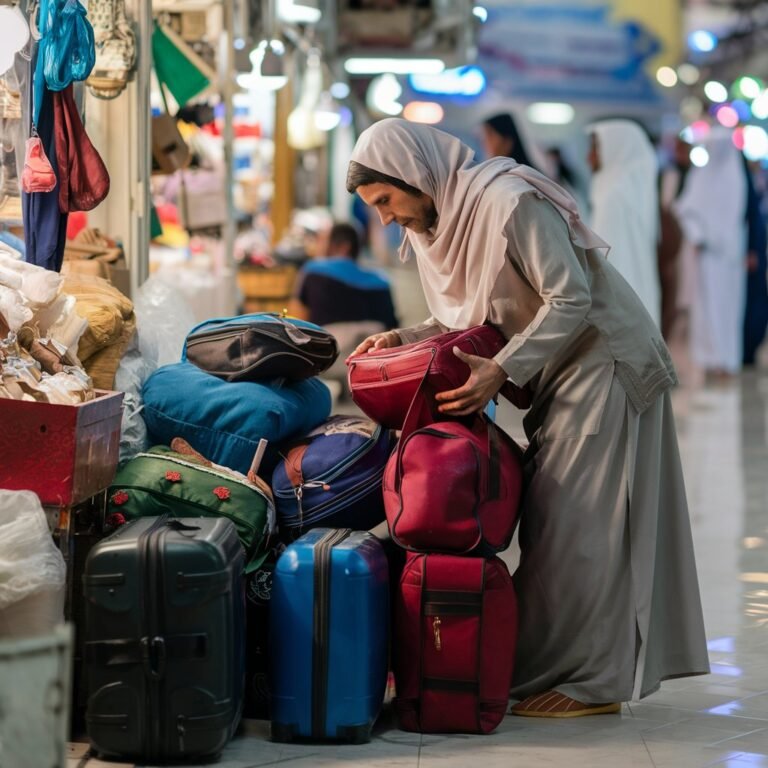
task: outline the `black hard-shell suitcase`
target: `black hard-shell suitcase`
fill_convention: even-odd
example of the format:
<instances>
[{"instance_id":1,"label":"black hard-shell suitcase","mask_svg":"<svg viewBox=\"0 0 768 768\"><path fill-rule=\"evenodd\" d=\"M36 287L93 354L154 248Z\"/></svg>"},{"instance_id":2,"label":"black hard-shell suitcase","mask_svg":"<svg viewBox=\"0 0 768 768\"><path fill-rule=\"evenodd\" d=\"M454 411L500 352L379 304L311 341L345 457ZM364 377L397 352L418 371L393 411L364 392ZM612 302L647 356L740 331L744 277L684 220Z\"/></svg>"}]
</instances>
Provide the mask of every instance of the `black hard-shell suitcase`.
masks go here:
<instances>
[{"instance_id":1,"label":"black hard-shell suitcase","mask_svg":"<svg viewBox=\"0 0 768 768\"><path fill-rule=\"evenodd\" d=\"M89 554L83 579L86 604L84 650L88 688L86 727L93 747L99 754L133 758L148 762L189 760L218 754L238 727L243 699L245 627L243 581L244 553L233 524L228 519L202 518L173 519L164 517L136 519L94 547Z\"/></svg>"}]
</instances>

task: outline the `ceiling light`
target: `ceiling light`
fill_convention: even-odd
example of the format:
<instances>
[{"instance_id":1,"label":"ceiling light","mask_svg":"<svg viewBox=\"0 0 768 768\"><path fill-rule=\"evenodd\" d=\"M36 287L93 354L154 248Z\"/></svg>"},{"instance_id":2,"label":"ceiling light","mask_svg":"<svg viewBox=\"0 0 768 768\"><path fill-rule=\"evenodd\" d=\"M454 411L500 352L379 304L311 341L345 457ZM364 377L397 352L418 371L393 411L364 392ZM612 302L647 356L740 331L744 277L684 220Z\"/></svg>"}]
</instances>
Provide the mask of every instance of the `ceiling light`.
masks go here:
<instances>
[{"instance_id":1,"label":"ceiling light","mask_svg":"<svg viewBox=\"0 0 768 768\"><path fill-rule=\"evenodd\" d=\"M691 33L688 37L688 44L691 50L699 52L711 52L718 46L718 38L712 32L705 30L698 30Z\"/></svg>"},{"instance_id":2,"label":"ceiling light","mask_svg":"<svg viewBox=\"0 0 768 768\"><path fill-rule=\"evenodd\" d=\"M754 100L751 106L751 111L754 118L761 120L768 119L768 90L766 90Z\"/></svg>"},{"instance_id":3,"label":"ceiling light","mask_svg":"<svg viewBox=\"0 0 768 768\"><path fill-rule=\"evenodd\" d=\"M744 153L748 160L757 161L765 159L768 155L768 134L762 127L749 125L744 128Z\"/></svg>"},{"instance_id":4,"label":"ceiling light","mask_svg":"<svg viewBox=\"0 0 768 768\"><path fill-rule=\"evenodd\" d=\"M727 128L735 128L739 122L739 116L736 110L729 105L724 105L717 110L716 117L720 124Z\"/></svg>"},{"instance_id":5,"label":"ceiling light","mask_svg":"<svg viewBox=\"0 0 768 768\"><path fill-rule=\"evenodd\" d=\"M350 88L348 84L344 82L339 81L332 84L330 88L330 92L333 98L340 100L346 99L350 94Z\"/></svg>"},{"instance_id":6,"label":"ceiling light","mask_svg":"<svg viewBox=\"0 0 768 768\"><path fill-rule=\"evenodd\" d=\"M481 23L485 23L488 18L488 12L486 8L478 5L479 6L474 6L473 11L472 10L474 16L479 19Z\"/></svg>"},{"instance_id":7,"label":"ceiling light","mask_svg":"<svg viewBox=\"0 0 768 768\"><path fill-rule=\"evenodd\" d=\"M444 63L441 59L429 58L420 59L414 58L372 58L354 57L346 60L344 64L345 70L350 74L357 75L390 73L403 75L414 74L436 74L441 72L446 68Z\"/></svg>"},{"instance_id":8,"label":"ceiling light","mask_svg":"<svg viewBox=\"0 0 768 768\"><path fill-rule=\"evenodd\" d=\"M734 84L734 88L737 92L737 94L749 100L753 100L760 95L762 88L761 82L752 77L746 76L738 79Z\"/></svg>"},{"instance_id":9,"label":"ceiling light","mask_svg":"<svg viewBox=\"0 0 768 768\"><path fill-rule=\"evenodd\" d=\"M326 91L321 94L314 112L314 119L316 127L320 130L326 132L334 129L341 123L341 115L338 107L335 103L331 94Z\"/></svg>"},{"instance_id":10,"label":"ceiling light","mask_svg":"<svg viewBox=\"0 0 768 768\"><path fill-rule=\"evenodd\" d=\"M721 83L717 81L710 81L705 84L704 91L708 99L714 103L720 103L725 102L728 98L728 92L725 86Z\"/></svg>"},{"instance_id":11,"label":"ceiling light","mask_svg":"<svg viewBox=\"0 0 768 768\"><path fill-rule=\"evenodd\" d=\"M530 105L527 110L527 114L531 122L539 124L560 125L568 124L573 121L575 114L575 110L571 105L566 103L546 102L538 102Z\"/></svg>"},{"instance_id":12,"label":"ceiling light","mask_svg":"<svg viewBox=\"0 0 768 768\"><path fill-rule=\"evenodd\" d=\"M478 66L464 66L457 68L447 69L438 74L417 74L409 76L409 84L414 91L427 94L470 97L480 95L486 88L486 78L484 72Z\"/></svg>"},{"instance_id":13,"label":"ceiling light","mask_svg":"<svg viewBox=\"0 0 768 768\"><path fill-rule=\"evenodd\" d=\"M696 84L700 77L700 71L695 65L688 63L682 63L677 70L677 74L681 82L690 86Z\"/></svg>"},{"instance_id":14,"label":"ceiling light","mask_svg":"<svg viewBox=\"0 0 768 768\"><path fill-rule=\"evenodd\" d=\"M657 80L662 86L670 88L675 86L678 81L678 75L673 68L665 66L658 69L656 76Z\"/></svg>"},{"instance_id":15,"label":"ceiling light","mask_svg":"<svg viewBox=\"0 0 768 768\"><path fill-rule=\"evenodd\" d=\"M299 24L316 24L322 17L322 12L314 0L301 0L299 3L294 0L277 0L277 15L280 20L290 23Z\"/></svg>"},{"instance_id":16,"label":"ceiling light","mask_svg":"<svg viewBox=\"0 0 768 768\"><path fill-rule=\"evenodd\" d=\"M403 111L403 117L407 120L418 123L433 125L441 122L444 116L444 111L441 105L435 102L428 102L414 101L407 104Z\"/></svg>"},{"instance_id":17,"label":"ceiling light","mask_svg":"<svg viewBox=\"0 0 768 768\"><path fill-rule=\"evenodd\" d=\"M366 102L369 108L374 112L385 115L394 116L400 115L404 107L397 100L402 93L402 88L394 74L388 73L374 78L370 84L366 96Z\"/></svg>"},{"instance_id":18,"label":"ceiling light","mask_svg":"<svg viewBox=\"0 0 768 768\"><path fill-rule=\"evenodd\" d=\"M690 153L690 158L693 165L699 168L705 167L709 161L709 154L705 148L699 146L692 149Z\"/></svg>"}]
</instances>

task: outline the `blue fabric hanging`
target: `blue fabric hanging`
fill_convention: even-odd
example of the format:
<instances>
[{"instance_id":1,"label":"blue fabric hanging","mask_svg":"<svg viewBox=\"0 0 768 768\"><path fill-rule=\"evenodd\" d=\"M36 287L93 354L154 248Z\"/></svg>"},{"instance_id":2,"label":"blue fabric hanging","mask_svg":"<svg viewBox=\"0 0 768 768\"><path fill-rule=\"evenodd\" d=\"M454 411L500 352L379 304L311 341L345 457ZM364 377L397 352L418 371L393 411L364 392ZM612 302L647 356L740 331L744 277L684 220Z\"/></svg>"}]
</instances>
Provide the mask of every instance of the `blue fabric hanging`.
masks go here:
<instances>
[{"instance_id":1,"label":"blue fabric hanging","mask_svg":"<svg viewBox=\"0 0 768 768\"><path fill-rule=\"evenodd\" d=\"M78 0L41 0L38 21L38 26L41 36L38 47L34 81L34 125L38 124L43 97L43 91L46 86L53 91L62 91L73 82L85 80L90 74L95 63L95 44L93 28L86 17L87 11Z\"/></svg>"}]
</instances>

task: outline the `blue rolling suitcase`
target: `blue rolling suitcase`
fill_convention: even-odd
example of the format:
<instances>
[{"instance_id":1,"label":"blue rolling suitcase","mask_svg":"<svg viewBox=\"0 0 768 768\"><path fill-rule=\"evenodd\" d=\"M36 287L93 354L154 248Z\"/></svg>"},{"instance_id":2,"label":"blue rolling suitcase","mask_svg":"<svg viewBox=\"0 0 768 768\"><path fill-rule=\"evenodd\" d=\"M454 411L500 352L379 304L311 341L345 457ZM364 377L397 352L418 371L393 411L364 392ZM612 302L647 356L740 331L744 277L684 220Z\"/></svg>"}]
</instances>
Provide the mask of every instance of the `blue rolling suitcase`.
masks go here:
<instances>
[{"instance_id":1,"label":"blue rolling suitcase","mask_svg":"<svg viewBox=\"0 0 768 768\"><path fill-rule=\"evenodd\" d=\"M270 622L270 648L272 667L272 737L273 741L288 742L298 738L317 740L337 740L359 743L367 742L383 702L388 669L389 605L388 567L385 554L379 542L369 533L317 528L290 545L278 561L273 580Z\"/></svg>"}]
</instances>

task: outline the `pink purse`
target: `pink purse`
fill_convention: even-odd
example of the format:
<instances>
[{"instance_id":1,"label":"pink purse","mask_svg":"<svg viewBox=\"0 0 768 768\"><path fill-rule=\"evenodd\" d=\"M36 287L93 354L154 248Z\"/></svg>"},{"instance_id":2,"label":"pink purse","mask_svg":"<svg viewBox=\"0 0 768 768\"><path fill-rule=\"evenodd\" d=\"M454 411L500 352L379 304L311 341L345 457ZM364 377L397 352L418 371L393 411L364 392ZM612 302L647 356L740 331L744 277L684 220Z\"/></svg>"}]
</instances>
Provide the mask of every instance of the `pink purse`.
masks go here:
<instances>
[{"instance_id":1,"label":"pink purse","mask_svg":"<svg viewBox=\"0 0 768 768\"><path fill-rule=\"evenodd\" d=\"M26 144L24 167L21 178L21 184L23 191L29 194L37 192L47 193L53 191L57 184L57 178L47 157L39 136L35 135L27 139Z\"/></svg>"}]
</instances>

